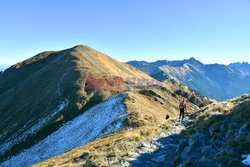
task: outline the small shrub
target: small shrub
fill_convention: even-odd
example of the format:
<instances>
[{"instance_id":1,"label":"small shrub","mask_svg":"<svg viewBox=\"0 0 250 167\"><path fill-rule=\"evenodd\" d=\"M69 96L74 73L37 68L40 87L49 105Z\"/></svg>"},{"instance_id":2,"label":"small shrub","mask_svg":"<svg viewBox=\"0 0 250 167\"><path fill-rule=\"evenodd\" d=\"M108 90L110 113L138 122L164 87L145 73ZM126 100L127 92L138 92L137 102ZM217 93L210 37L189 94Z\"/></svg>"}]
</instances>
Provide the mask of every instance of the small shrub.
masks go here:
<instances>
[{"instance_id":1,"label":"small shrub","mask_svg":"<svg viewBox=\"0 0 250 167\"><path fill-rule=\"evenodd\" d=\"M187 129L185 130L187 131L184 131L183 135L185 138L189 138L189 136L193 134L195 131L193 128L189 128Z\"/></svg>"},{"instance_id":2,"label":"small shrub","mask_svg":"<svg viewBox=\"0 0 250 167\"><path fill-rule=\"evenodd\" d=\"M142 138L139 136L137 136L134 138L136 142L140 142Z\"/></svg>"},{"instance_id":3,"label":"small shrub","mask_svg":"<svg viewBox=\"0 0 250 167\"><path fill-rule=\"evenodd\" d=\"M248 154L250 151L250 134L247 135L242 137L240 141L240 144L239 144L241 148L241 150L242 150L244 154Z\"/></svg>"},{"instance_id":4,"label":"small shrub","mask_svg":"<svg viewBox=\"0 0 250 167\"><path fill-rule=\"evenodd\" d=\"M222 137L223 134L220 132L215 132L215 137Z\"/></svg>"},{"instance_id":5,"label":"small shrub","mask_svg":"<svg viewBox=\"0 0 250 167\"><path fill-rule=\"evenodd\" d=\"M181 159L182 158L178 157L174 160L174 163L173 161L174 166L178 166L179 163L181 163Z\"/></svg>"},{"instance_id":6,"label":"small shrub","mask_svg":"<svg viewBox=\"0 0 250 167\"><path fill-rule=\"evenodd\" d=\"M237 128L236 124L231 122L228 124L228 129L231 129L232 130Z\"/></svg>"},{"instance_id":7,"label":"small shrub","mask_svg":"<svg viewBox=\"0 0 250 167\"><path fill-rule=\"evenodd\" d=\"M224 114L228 111L230 111L225 107L218 107L217 109L219 112Z\"/></svg>"},{"instance_id":8,"label":"small shrub","mask_svg":"<svg viewBox=\"0 0 250 167\"><path fill-rule=\"evenodd\" d=\"M235 147L239 145L239 141L234 138L231 138L227 140L227 146L230 147Z\"/></svg>"}]
</instances>

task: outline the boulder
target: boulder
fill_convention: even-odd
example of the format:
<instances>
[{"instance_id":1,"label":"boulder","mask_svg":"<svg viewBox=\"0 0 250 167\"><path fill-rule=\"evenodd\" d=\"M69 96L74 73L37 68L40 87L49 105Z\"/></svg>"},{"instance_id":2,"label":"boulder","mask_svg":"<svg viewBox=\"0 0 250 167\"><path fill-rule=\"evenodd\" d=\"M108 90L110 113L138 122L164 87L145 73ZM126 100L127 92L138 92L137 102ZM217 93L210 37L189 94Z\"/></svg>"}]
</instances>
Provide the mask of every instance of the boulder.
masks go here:
<instances>
[{"instance_id":1,"label":"boulder","mask_svg":"<svg viewBox=\"0 0 250 167\"><path fill-rule=\"evenodd\" d=\"M188 144L187 140L183 139L181 139L179 143L177 148L177 152L182 152L184 149Z\"/></svg>"},{"instance_id":2,"label":"boulder","mask_svg":"<svg viewBox=\"0 0 250 167\"><path fill-rule=\"evenodd\" d=\"M78 162L84 160L89 156L89 152L87 151L83 152L79 157L75 158L74 157L74 162Z\"/></svg>"},{"instance_id":3,"label":"boulder","mask_svg":"<svg viewBox=\"0 0 250 167\"><path fill-rule=\"evenodd\" d=\"M226 148L226 153L230 156L237 156L239 153L239 149L236 147L232 148L231 146L230 148Z\"/></svg>"},{"instance_id":4,"label":"boulder","mask_svg":"<svg viewBox=\"0 0 250 167\"><path fill-rule=\"evenodd\" d=\"M227 165L227 167L231 167L242 166L239 160L235 159L233 159L229 161Z\"/></svg>"},{"instance_id":5,"label":"boulder","mask_svg":"<svg viewBox=\"0 0 250 167\"><path fill-rule=\"evenodd\" d=\"M199 144L197 145L199 146L204 146L206 143L206 138L203 132L198 132L196 133L189 138L189 145Z\"/></svg>"},{"instance_id":6,"label":"boulder","mask_svg":"<svg viewBox=\"0 0 250 167\"><path fill-rule=\"evenodd\" d=\"M239 130L239 135L246 135L248 131L250 128L250 124L248 123L244 123L242 127L241 125L241 128Z\"/></svg>"},{"instance_id":7,"label":"boulder","mask_svg":"<svg viewBox=\"0 0 250 167\"><path fill-rule=\"evenodd\" d=\"M227 139L232 138L234 138L235 134L236 133L232 130L229 130L226 135L226 137Z\"/></svg>"},{"instance_id":8,"label":"boulder","mask_svg":"<svg viewBox=\"0 0 250 167\"><path fill-rule=\"evenodd\" d=\"M159 156L153 159L152 160L157 163L161 163L161 162L165 161L166 157L165 159L165 155L160 155L162 156Z\"/></svg>"},{"instance_id":9,"label":"boulder","mask_svg":"<svg viewBox=\"0 0 250 167\"><path fill-rule=\"evenodd\" d=\"M210 144L211 142L213 146L216 147L220 147L225 144L225 141L223 139L219 138L213 138L210 140Z\"/></svg>"},{"instance_id":10,"label":"boulder","mask_svg":"<svg viewBox=\"0 0 250 167\"><path fill-rule=\"evenodd\" d=\"M201 153L205 155L212 154L210 153L215 153L216 151L213 147L212 145L205 145L207 146L203 146L201 149Z\"/></svg>"}]
</instances>

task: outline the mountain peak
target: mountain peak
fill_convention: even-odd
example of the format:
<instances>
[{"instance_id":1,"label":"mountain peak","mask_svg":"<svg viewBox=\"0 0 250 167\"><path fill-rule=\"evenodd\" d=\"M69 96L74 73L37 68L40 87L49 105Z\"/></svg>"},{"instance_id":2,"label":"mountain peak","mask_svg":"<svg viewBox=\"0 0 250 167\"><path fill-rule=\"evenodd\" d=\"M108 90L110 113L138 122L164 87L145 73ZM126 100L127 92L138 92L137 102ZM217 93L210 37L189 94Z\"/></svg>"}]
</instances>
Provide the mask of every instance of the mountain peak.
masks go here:
<instances>
[{"instance_id":1,"label":"mountain peak","mask_svg":"<svg viewBox=\"0 0 250 167\"><path fill-rule=\"evenodd\" d=\"M158 66L158 67L162 66L167 65L167 63L170 61L166 60L158 60L154 62L151 63L154 65Z\"/></svg>"},{"instance_id":2,"label":"mountain peak","mask_svg":"<svg viewBox=\"0 0 250 167\"><path fill-rule=\"evenodd\" d=\"M231 65L235 66L233 65L249 65L249 63L245 61L241 62L230 63L229 66Z\"/></svg>"},{"instance_id":3,"label":"mountain peak","mask_svg":"<svg viewBox=\"0 0 250 167\"><path fill-rule=\"evenodd\" d=\"M194 57L190 57L189 60L192 61L197 61Z\"/></svg>"},{"instance_id":4,"label":"mountain peak","mask_svg":"<svg viewBox=\"0 0 250 167\"><path fill-rule=\"evenodd\" d=\"M199 67L205 65L203 63L193 57L189 58L188 60L184 60L183 63L184 64L188 63L189 64Z\"/></svg>"},{"instance_id":5,"label":"mountain peak","mask_svg":"<svg viewBox=\"0 0 250 167\"><path fill-rule=\"evenodd\" d=\"M77 45L72 48L73 50L76 49L89 49L91 48L86 45Z\"/></svg>"},{"instance_id":6,"label":"mountain peak","mask_svg":"<svg viewBox=\"0 0 250 167\"><path fill-rule=\"evenodd\" d=\"M198 60L193 57L190 57L187 61L195 63L193 62L201 64L204 64L202 63Z\"/></svg>"},{"instance_id":7,"label":"mountain peak","mask_svg":"<svg viewBox=\"0 0 250 167\"><path fill-rule=\"evenodd\" d=\"M244 62L240 63L241 62L238 62L234 63L228 64L230 65L228 66L234 69L238 70L244 74L250 76L250 64L248 62Z\"/></svg>"}]
</instances>

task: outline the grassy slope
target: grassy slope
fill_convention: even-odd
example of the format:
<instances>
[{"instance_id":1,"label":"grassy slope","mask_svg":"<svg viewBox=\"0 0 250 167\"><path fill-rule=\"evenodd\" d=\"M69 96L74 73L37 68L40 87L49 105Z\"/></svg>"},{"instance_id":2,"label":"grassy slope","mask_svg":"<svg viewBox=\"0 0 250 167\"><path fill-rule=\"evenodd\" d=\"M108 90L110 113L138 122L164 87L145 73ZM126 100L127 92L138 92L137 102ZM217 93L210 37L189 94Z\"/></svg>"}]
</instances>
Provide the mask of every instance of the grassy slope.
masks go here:
<instances>
[{"instance_id":1,"label":"grassy slope","mask_svg":"<svg viewBox=\"0 0 250 167\"><path fill-rule=\"evenodd\" d=\"M166 82L163 89L159 90L128 90L128 96L125 102L127 109L128 116L127 123L124 129L114 134L109 135L103 138L95 140L95 141L56 157L40 163L34 166L81 166L89 166L96 165L109 166L107 161L112 161L119 164L119 158L128 153L131 149L150 136L153 136L160 132L163 125L165 127L168 122L164 117L168 114L172 120L178 115L178 104L182 97L174 93L177 90L182 90L190 97L195 97L206 105L211 102L210 100L196 95L196 93L190 91L179 84ZM132 75L138 78L151 78L142 74L135 69L125 64L121 66L129 68L116 70L117 66L111 66L108 64L104 71L117 71L117 75L118 75L129 69ZM89 151L89 156L84 161L78 162L73 161L78 157L81 156L84 151ZM190 111L194 111L199 108L191 102L188 105ZM126 80L126 76L122 75L121 77Z\"/></svg>"},{"instance_id":2,"label":"grassy slope","mask_svg":"<svg viewBox=\"0 0 250 167\"><path fill-rule=\"evenodd\" d=\"M0 155L0 159L16 154L22 149L27 148L50 134L58 128L63 122L68 121L100 102L116 94L124 92L130 92L126 101L127 111L129 115L126 128L120 132L86 145L83 149L94 150L93 156L97 155L98 158L91 159L97 164L97 159L106 157L107 149L100 141L104 140L110 144L117 139L122 142L116 142L113 150L115 155L115 150L127 143L123 141L132 140L130 144L136 143L146 137L157 133L161 125L166 123L165 118L166 113L173 118L178 114L177 106L182 97L173 92L177 89L174 84L165 83L163 89L150 91L128 90L125 89L120 91L114 90L86 90L86 77L109 78L121 78L126 81L126 77L135 77L141 79L152 79L148 75L128 65L119 62L111 58L104 54L85 46L78 46L71 49L57 52L45 52L23 62L16 64L2 74L0 74L0 95L1 99L0 106L0 112L1 116L0 120L1 134L7 134L0 137L0 145L11 137L13 133L18 132L16 135L18 136L37 123L39 119L54 113L59 104L66 99L69 101L68 105L58 114L54 117L41 129L34 135L32 135L22 142L16 145L3 155ZM198 107L190 103L189 107L193 109ZM100 149L92 148L94 142ZM190 94L193 92L185 90ZM65 163L66 159L61 159ZM68 159L72 161L72 157Z\"/></svg>"},{"instance_id":3,"label":"grassy slope","mask_svg":"<svg viewBox=\"0 0 250 167\"><path fill-rule=\"evenodd\" d=\"M141 142L151 136L153 136L161 132L163 127L167 126L168 122L164 117L168 114L171 119L175 119L178 114L178 110L177 106L181 97L179 96L172 96L168 91L154 90L150 91L148 90L146 91L139 91L129 92L127 98L125 102L127 108L127 112L129 116L127 122L126 127L122 130L114 134L109 135L105 137L92 142L86 145L68 152L59 156L40 163L34 166L68 166L66 165L75 166L92 166L98 165L105 166L109 166L108 162L110 161L114 164L119 165L120 157L125 156L131 149L135 147ZM74 159L81 156L84 151L88 151L90 153L88 157L84 160L79 162L75 162ZM198 109L198 107L192 104L189 105L190 112Z\"/></svg>"},{"instance_id":4,"label":"grassy slope","mask_svg":"<svg viewBox=\"0 0 250 167\"><path fill-rule=\"evenodd\" d=\"M71 49L57 52L45 52L13 66L0 75L0 96L1 100L0 105L0 133L5 135L0 136L0 144L2 144L12 137L19 136L36 124L41 119L54 113L63 100L68 100L68 106L62 111L54 117L41 129L39 129L35 135L31 135L25 140L20 143L15 145L8 151L4 155L0 155L0 161L6 157L15 154L24 148L27 148L56 130L63 122L68 121L98 103L116 94L121 93L119 90L92 90L90 91L85 89L86 83L86 77L109 78L115 78L120 77L124 79L127 77L150 78L147 75L129 66L112 59L105 55L86 46L78 46Z\"/></svg>"}]
</instances>

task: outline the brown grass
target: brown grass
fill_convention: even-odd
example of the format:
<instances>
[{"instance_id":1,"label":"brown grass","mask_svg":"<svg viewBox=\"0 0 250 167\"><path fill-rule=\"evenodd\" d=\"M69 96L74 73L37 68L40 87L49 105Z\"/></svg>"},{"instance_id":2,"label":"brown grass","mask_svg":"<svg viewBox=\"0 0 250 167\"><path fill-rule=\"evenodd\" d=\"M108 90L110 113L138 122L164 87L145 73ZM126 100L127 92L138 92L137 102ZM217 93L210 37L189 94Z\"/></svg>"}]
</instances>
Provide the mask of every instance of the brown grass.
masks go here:
<instances>
[{"instance_id":1,"label":"brown grass","mask_svg":"<svg viewBox=\"0 0 250 167\"><path fill-rule=\"evenodd\" d=\"M54 158L48 160L34 166L62 166L66 165L73 166L82 166L80 165L88 166L88 164L94 164L102 166L108 166L108 159L119 163L119 157L123 157L140 143L145 140L149 137L154 136L159 133L162 129L163 126L166 129L168 122L165 118L166 114L169 114L171 119L175 119L178 114L178 110L175 108L178 103L178 99L172 99L168 103L167 98L173 98L168 95L170 94L165 94L159 91L155 91L162 99L166 101L164 105L157 101L152 100L153 97L141 94L136 91L132 92L128 92L128 95L125 101L125 103L129 117L127 123L126 128L121 131L107 136L89 143L82 147L78 148ZM73 162L74 158L78 157L86 150L90 152L89 158L85 160L78 163Z\"/></svg>"},{"instance_id":2,"label":"brown grass","mask_svg":"<svg viewBox=\"0 0 250 167\"><path fill-rule=\"evenodd\" d=\"M74 165L78 166L83 164L74 164L73 159L80 156L84 150L90 151L90 157L83 163L91 165L92 164L107 163L107 157L115 158L122 156L132 148L145 139L158 133L161 126L167 123L165 119L167 113L171 119L175 119L179 112L178 107L179 102L183 97L179 96L174 93L179 87L169 83L163 83L164 88L158 90L156 89L144 91L134 90L126 90L126 81L123 90L86 90L86 77L93 77L105 79L110 78L122 78L125 82L127 77L135 77L138 79L153 79L144 73L130 66L113 59L104 54L85 46L78 46L68 50L57 52L46 52L16 65L12 69L1 75L6 77L0 79L0 98L3 99L0 103L0 112L1 116L0 121L0 132L4 135L4 129L7 129L17 122L17 129L19 129L29 121L33 122L26 127L30 127L41 118L45 115L49 115L62 99L66 98L70 101L68 108L50 122L48 126L44 128L39 137L32 137L24 143L20 144L21 148L12 151L8 154L11 155L23 149L23 146L28 148L33 144L29 141L37 141L41 140L50 134L61 125L63 121L69 121L90 108L116 94L127 92L128 96L125 102L127 109L128 117L126 127L121 131L90 143L80 148L75 149L64 154L41 163L36 166ZM190 112L199 108L189 102L188 106ZM63 91L59 98L57 90L58 86ZM15 117L12 122L8 122L14 115ZM14 133L15 129L7 135ZM5 139L0 138L0 143ZM19 81L18 88L16 81ZM192 93L186 89L187 93ZM8 91L13 89L15 92Z\"/></svg>"}]
</instances>

